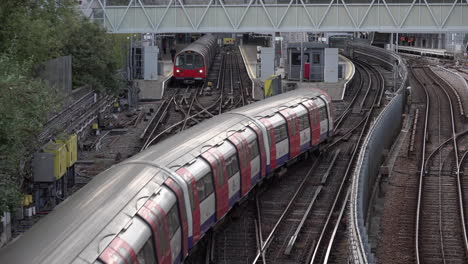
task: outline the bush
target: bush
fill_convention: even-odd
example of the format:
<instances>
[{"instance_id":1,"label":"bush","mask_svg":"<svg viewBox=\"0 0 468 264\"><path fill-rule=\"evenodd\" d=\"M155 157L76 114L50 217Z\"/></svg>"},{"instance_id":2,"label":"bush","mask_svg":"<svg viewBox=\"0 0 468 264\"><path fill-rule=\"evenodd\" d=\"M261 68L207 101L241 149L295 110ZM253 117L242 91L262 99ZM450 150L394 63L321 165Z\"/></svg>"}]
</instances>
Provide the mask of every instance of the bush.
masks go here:
<instances>
[{"instance_id":1,"label":"bush","mask_svg":"<svg viewBox=\"0 0 468 264\"><path fill-rule=\"evenodd\" d=\"M46 113L53 110L57 104L58 92L49 87L39 80L30 77L31 64L27 62L20 63L10 56L0 53L0 161L0 212L4 211L8 208L13 208L17 203L20 196L20 188L22 184L23 175L25 177L24 163L28 158L29 154L34 150L37 144L36 138L41 129L46 117Z\"/></svg>"},{"instance_id":2,"label":"bush","mask_svg":"<svg viewBox=\"0 0 468 264\"><path fill-rule=\"evenodd\" d=\"M73 79L74 87L88 85L101 92L116 94L123 88L123 81L119 79L116 72L121 65L122 55L117 52L125 39L107 34L104 29L80 15L74 5L76 1L64 0L59 1L39 0L9 0L0 2L0 61L0 213L5 210L14 208L18 205L21 195L24 177L28 175L27 165L32 153L38 149L37 137L45 120L46 115L56 107L60 97L57 91L35 78L35 70L40 63L44 61L66 55L72 55Z\"/></svg>"}]
</instances>

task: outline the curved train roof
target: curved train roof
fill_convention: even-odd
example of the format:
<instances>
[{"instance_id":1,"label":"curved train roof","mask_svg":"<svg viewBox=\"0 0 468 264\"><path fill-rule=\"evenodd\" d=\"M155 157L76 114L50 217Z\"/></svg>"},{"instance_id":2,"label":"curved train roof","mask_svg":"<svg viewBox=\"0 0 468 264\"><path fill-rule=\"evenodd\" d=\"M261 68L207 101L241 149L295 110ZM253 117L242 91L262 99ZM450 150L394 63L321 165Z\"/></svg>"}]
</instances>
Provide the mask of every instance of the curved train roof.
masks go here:
<instances>
[{"instance_id":1,"label":"curved train roof","mask_svg":"<svg viewBox=\"0 0 468 264\"><path fill-rule=\"evenodd\" d=\"M132 218L140 207L155 193L159 190L167 176L162 170L144 164L124 164L120 163L95 176L93 180L62 203L47 216L42 219L14 242L0 250L0 263L78 263L93 262L99 254L121 230L130 224ZM148 161L169 167L182 165L200 154L204 146L218 143L226 138L228 130L238 130L244 126L239 123L247 124L252 121L247 115L255 116L266 111L276 112L283 105L297 104L306 97L310 98L325 94L318 90L312 89L301 89L269 98L207 120L165 140L126 161Z\"/></svg>"},{"instance_id":2,"label":"curved train roof","mask_svg":"<svg viewBox=\"0 0 468 264\"><path fill-rule=\"evenodd\" d=\"M180 51L177 55L184 52L191 51L199 53L204 55L209 48L213 45L217 45L217 38L210 34L208 34L203 36Z\"/></svg>"}]
</instances>

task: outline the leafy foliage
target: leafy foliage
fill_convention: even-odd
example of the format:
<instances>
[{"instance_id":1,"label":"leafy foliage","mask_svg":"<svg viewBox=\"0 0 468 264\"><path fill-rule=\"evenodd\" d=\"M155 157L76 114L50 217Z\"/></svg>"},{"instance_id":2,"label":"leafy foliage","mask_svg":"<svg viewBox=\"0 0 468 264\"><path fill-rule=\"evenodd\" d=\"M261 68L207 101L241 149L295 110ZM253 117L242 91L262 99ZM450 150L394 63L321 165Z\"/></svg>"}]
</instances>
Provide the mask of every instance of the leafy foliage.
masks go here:
<instances>
[{"instance_id":1,"label":"leafy foliage","mask_svg":"<svg viewBox=\"0 0 468 264\"><path fill-rule=\"evenodd\" d=\"M29 77L29 72L30 64L27 62L20 63L16 61L10 56L4 54L0 54L0 167L0 211L13 208L19 196L23 173L22 164L29 154L34 148L36 143L35 139L41 128L45 118L45 113L51 110L56 104L57 92L40 81Z\"/></svg>"},{"instance_id":2,"label":"leafy foliage","mask_svg":"<svg viewBox=\"0 0 468 264\"><path fill-rule=\"evenodd\" d=\"M89 85L98 91L117 94L122 87L122 82L117 76L116 72L121 65L122 56L117 52L127 38L113 36L106 34L104 29L80 15L74 7L75 1L67 0L56 1L44 0L6 0L0 2L0 61L0 212L13 208L18 205L20 195L23 190L23 180L27 173L25 167L26 162L37 148L37 136L41 129L47 114L57 106L60 96L58 92L37 79L35 71L40 63L44 61L66 55L72 55L73 79L74 87Z\"/></svg>"}]
</instances>

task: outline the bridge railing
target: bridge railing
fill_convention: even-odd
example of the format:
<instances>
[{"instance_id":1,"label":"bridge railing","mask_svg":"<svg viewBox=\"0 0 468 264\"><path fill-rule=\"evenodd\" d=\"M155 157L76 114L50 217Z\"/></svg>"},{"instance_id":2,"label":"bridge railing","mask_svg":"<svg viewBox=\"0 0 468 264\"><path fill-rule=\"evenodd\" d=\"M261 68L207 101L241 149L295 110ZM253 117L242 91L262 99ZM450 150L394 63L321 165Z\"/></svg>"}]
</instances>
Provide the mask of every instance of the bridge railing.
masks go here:
<instances>
[{"instance_id":1,"label":"bridge railing","mask_svg":"<svg viewBox=\"0 0 468 264\"><path fill-rule=\"evenodd\" d=\"M368 230L366 226L366 216L369 210L371 195L379 173L380 167L385 158L383 154L385 149L390 149L395 138L399 133L403 119L403 113L406 100L407 68L403 59L396 53L383 49L367 45L353 43L349 42L348 47L360 56L366 56L370 59L386 63L388 67L395 68L398 86L394 96L373 123L369 132L365 139L359 155L355 171L354 170L352 185L352 192L350 202L348 233L349 247L349 263L355 264L368 263L376 263L370 246Z\"/></svg>"}]
</instances>

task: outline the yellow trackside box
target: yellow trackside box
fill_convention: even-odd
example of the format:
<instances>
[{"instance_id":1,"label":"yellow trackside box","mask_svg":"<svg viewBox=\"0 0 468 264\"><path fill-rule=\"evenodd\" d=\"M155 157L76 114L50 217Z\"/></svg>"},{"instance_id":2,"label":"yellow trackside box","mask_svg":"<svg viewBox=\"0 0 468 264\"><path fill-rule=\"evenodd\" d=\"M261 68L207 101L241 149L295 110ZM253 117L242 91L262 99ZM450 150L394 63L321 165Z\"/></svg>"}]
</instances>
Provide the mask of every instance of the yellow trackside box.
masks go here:
<instances>
[{"instance_id":1,"label":"yellow trackside box","mask_svg":"<svg viewBox=\"0 0 468 264\"><path fill-rule=\"evenodd\" d=\"M226 45L234 45L235 43L235 39L233 38L223 38L223 44Z\"/></svg>"},{"instance_id":2,"label":"yellow trackside box","mask_svg":"<svg viewBox=\"0 0 468 264\"><path fill-rule=\"evenodd\" d=\"M75 134L70 134L72 135L67 135L59 138L59 139L55 141L58 143L64 144L66 148L67 153L66 158L66 164L67 168L72 166L77 160L77 135Z\"/></svg>"},{"instance_id":3,"label":"yellow trackside box","mask_svg":"<svg viewBox=\"0 0 468 264\"><path fill-rule=\"evenodd\" d=\"M50 142L44 148L44 152L53 154L53 164L54 162L53 170L54 176L56 179L60 179L65 173L67 168L66 164L67 158L67 153L65 144L60 143L56 143Z\"/></svg>"}]
</instances>

